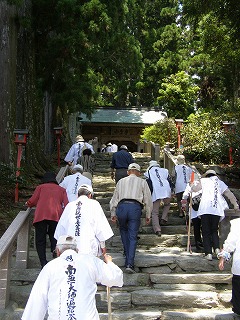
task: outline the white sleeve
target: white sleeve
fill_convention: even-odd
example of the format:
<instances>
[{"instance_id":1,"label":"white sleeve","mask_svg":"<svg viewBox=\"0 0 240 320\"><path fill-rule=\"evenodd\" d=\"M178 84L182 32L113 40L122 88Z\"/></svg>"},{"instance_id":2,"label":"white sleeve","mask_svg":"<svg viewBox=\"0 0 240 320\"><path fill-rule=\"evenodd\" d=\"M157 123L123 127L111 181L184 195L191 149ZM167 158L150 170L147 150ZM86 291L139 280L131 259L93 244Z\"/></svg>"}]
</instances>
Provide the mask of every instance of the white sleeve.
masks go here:
<instances>
[{"instance_id":1,"label":"white sleeve","mask_svg":"<svg viewBox=\"0 0 240 320\"><path fill-rule=\"evenodd\" d=\"M28 301L25 308L21 319L24 320L43 320L46 314L48 305L48 281L49 283L48 277L49 279L48 274L44 268L40 273L36 281L35 282L30 294Z\"/></svg>"},{"instance_id":2,"label":"white sleeve","mask_svg":"<svg viewBox=\"0 0 240 320\"><path fill-rule=\"evenodd\" d=\"M187 184L187 185L184 192L182 196L182 199L188 199L189 196L191 191L191 188L189 184Z\"/></svg>"},{"instance_id":3,"label":"white sleeve","mask_svg":"<svg viewBox=\"0 0 240 320\"><path fill-rule=\"evenodd\" d=\"M74 145L72 145L72 146L69 150L67 154L64 159L66 162L72 162L74 157L75 151Z\"/></svg>"},{"instance_id":4,"label":"white sleeve","mask_svg":"<svg viewBox=\"0 0 240 320\"><path fill-rule=\"evenodd\" d=\"M61 235L66 235L66 230L65 225L66 227L65 218L66 213L64 209L63 213L60 218L57 225L55 230L54 237L57 241Z\"/></svg>"},{"instance_id":5,"label":"white sleeve","mask_svg":"<svg viewBox=\"0 0 240 320\"><path fill-rule=\"evenodd\" d=\"M234 252L236 248L236 244L238 240L239 236L240 235L236 232L229 231L231 232L228 235L228 236L223 245L223 250L229 252L229 253Z\"/></svg>"},{"instance_id":6,"label":"white sleeve","mask_svg":"<svg viewBox=\"0 0 240 320\"><path fill-rule=\"evenodd\" d=\"M96 282L98 282L102 284L103 285L110 287L114 286L121 287L123 286L123 273L121 269L115 264L112 262L106 263L99 259L99 258L95 258L99 260L95 260L97 264L97 268L98 272L97 278L98 278Z\"/></svg>"}]
</instances>

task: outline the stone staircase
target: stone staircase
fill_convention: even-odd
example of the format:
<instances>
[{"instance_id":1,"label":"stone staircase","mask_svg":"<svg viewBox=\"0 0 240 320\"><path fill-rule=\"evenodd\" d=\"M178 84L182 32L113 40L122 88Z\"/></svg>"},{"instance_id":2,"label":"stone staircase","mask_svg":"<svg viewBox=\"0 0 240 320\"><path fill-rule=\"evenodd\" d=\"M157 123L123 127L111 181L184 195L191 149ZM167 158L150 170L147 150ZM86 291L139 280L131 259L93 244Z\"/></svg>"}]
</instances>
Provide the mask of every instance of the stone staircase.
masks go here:
<instances>
[{"instance_id":1,"label":"stone staircase","mask_svg":"<svg viewBox=\"0 0 240 320\"><path fill-rule=\"evenodd\" d=\"M124 274L124 286L120 288L110 288L111 314L113 320L134 320L145 319L149 320L196 319L208 320L213 319L217 320L240 319L231 312L231 279L230 264L225 266L225 272L218 271L218 260L208 261L204 259L203 254L194 252L196 248L192 247L192 253L186 252L187 242L187 233L184 220L178 217L176 202L172 202L168 225L162 227L162 236L158 237L154 234L151 226L146 226L143 212L135 261L136 274ZM110 164L111 156L107 154L96 154L96 170L93 180L94 196L101 204L113 228L114 236L107 243L108 254L112 255L114 263L124 270L124 261L123 250L118 228L110 220L109 204L115 185L110 176ZM0 319L20 319L25 304L29 295L32 286L40 270L37 255L34 249L30 251L30 265L28 270L12 270L11 290L10 295L12 303L9 307L8 313L0 314ZM107 293L105 287L99 286L96 298L101 320L110 319L108 312ZM146 154L133 154L137 162L145 170L150 159Z\"/></svg>"}]
</instances>

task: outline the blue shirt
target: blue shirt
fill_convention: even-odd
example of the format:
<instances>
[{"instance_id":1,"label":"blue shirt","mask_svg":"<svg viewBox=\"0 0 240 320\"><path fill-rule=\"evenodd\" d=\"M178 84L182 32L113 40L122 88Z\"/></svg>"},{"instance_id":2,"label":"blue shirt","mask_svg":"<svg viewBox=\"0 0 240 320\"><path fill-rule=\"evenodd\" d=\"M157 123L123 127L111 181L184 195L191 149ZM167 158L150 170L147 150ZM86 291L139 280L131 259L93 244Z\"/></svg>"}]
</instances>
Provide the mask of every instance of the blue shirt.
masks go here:
<instances>
[{"instance_id":1,"label":"blue shirt","mask_svg":"<svg viewBox=\"0 0 240 320\"><path fill-rule=\"evenodd\" d=\"M134 162L134 160L131 154L127 151L123 149L119 151L114 153L112 157L112 161L110 166L111 168L120 169L124 168L127 169L129 165L130 164Z\"/></svg>"}]
</instances>

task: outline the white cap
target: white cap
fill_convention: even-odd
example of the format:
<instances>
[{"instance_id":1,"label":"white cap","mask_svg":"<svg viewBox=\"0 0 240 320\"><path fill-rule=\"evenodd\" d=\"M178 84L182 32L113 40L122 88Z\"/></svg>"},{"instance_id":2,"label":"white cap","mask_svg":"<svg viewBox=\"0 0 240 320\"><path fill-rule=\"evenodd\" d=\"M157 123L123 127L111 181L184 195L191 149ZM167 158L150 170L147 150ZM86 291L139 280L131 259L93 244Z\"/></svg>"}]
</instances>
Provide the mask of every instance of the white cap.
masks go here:
<instances>
[{"instance_id":1,"label":"white cap","mask_svg":"<svg viewBox=\"0 0 240 320\"><path fill-rule=\"evenodd\" d=\"M73 170L79 171L83 171L83 169L82 165L78 164L76 164L75 166L74 164Z\"/></svg>"},{"instance_id":2,"label":"white cap","mask_svg":"<svg viewBox=\"0 0 240 320\"><path fill-rule=\"evenodd\" d=\"M136 163L132 163L128 166L128 170L135 170L140 171L141 170L140 166Z\"/></svg>"},{"instance_id":3,"label":"white cap","mask_svg":"<svg viewBox=\"0 0 240 320\"><path fill-rule=\"evenodd\" d=\"M88 191L93 195L94 194L93 189L90 185L84 184L82 186L81 184L78 190L80 189L84 189Z\"/></svg>"},{"instance_id":4,"label":"white cap","mask_svg":"<svg viewBox=\"0 0 240 320\"><path fill-rule=\"evenodd\" d=\"M216 170L209 169L211 170L207 170L203 175L203 177L205 177L211 174L212 175L217 175L215 171Z\"/></svg>"},{"instance_id":5,"label":"white cap","mask_svg":"<svg viewBox=\"0 0 240 320\"><path fill-rule=\"evenodd\" d=\"M77 242L75 238L71 236L67 235L64 235L60 236L57 242L57 245L75 245L77 248Z\"/></svg>"},{"instance_id":6,"label":"white cap","mask_svg":"<svg viewBox=\"0 0 240 320\"><path fill-rule=\"evenodd\" d=\"M154 166L160 167L160 166L156 160L151 160L150 162L149 160L149 165L148 169L152 168L150 167L156 167Z\"/></svg>"},{"instance_id":7,"label":"white cap","mask_svg":"<svg viewBox=\"0 0 240 320\"><path fill-rule=\"evenodd\" d=\"M127 149L129 148L125 145L121 145L119 149L129 150Z\"/></svg>"}]
</instances>

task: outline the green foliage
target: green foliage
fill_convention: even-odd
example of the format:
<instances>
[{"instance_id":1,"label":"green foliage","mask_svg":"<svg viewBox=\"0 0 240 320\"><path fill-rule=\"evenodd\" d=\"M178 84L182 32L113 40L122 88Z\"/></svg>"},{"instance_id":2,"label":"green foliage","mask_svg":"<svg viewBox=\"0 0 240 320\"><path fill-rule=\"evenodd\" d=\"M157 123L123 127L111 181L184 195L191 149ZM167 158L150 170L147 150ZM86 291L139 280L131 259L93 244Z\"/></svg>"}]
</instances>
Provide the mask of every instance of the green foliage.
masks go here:
<instances>
[{"instance_id":1,"label":"green foliage","mask_svg":"<svg viewBox=\"0 0 240 320\"><path fill-rule=\"evenodd\" d=\"M238 100L239 96L240 45L239 38L240 27L239 22L240 2L236 0L228 1L223 0L217 1L216 0L210 1L201 0L197 1L187 0L183 0L183 17L182 21L190 31L191 36L189 40L188 49L190 53L188 61L189 69L192 73L198 74L198 84L201 89L199 97L198 106L203 108L207 111L222 109L223 105L229 104L228 111L233 110L233 113L238 112L239 104Z\"/></svg>"},{"instance_id":2,"label":"green foliage","mask_svg":"<svg viewBox=\"0 0 240 320\"><path fill-rule=\"evenodd\" d=\"M11 5L15 5L20 6L23 2L23 0L7 0L7 4L8 3Z\"/></svg>"},{"instance_id":3,"label":"green foliage","mask_svg":"<svg viewBox=\"0 0 240 320\"><path fill-rule=\"evenodd\" d=\"M14 169L10 167L10 166L3 163L0 163L0 183L2 187L5 184L11 185L13 188L16 180Z\"/></svg>"},{"instance_id":4,"label":"green foliage","mask_svg":"<svg viewBox=\"0 0 240 320\"><path fill-rule=\"evenodd\" d=\"M135 11L135 1L118 1L114 2L94 0L81 2L74 0L54 0L50 2L46 0L33 0L34 25L37 45L37 73L41 81L42 91L46 90L50 91L56 105L66 106L72 111L78 111L81 107L81 111L90 114L96 105L132 105L136 100L135 96L136 84L141 76L143 66L139 40L134 35L132 21Z\"/></svg>"},{"instance_id":5,"label":"green foliage","mask_svg":"<svg viewBox=\"0 0 240 320\"><path fill-rule=\"evenodd\" d=\"M181 118L181 117L185 118L194 111L194 105L196 104L197 96L199 89L199 87L194 84L192 79L186 72L182 71L176 74L172 75L165 79L164 78L159 91L159 95L158 99L159 105L163 107L163 108L167 113L170 117Z\"/></svg>"},{"instance_id":6,"label":"green foliage","mask_svg":"<svg viewBox=\"0 0 240 320\"><path fill-rule=\"evenodd\" d=\"M228 151L227 138L222 126L222 118L211 113L207 113L200 110L197 114L191 114L188 118L182 129L184 150L184 153L188 154L193 160L198 160L209 163L219 163L228 161Z\"/></svg>"},{"instance_id":7,"label":"green foliage","mask_svg":"<svg viewBox=\"0 0 240 320\"><path fill-rule=\"evenodd\" d=\"M141 138L142 140L146 139L147 141L151 141L160 145L161 148L165 146L167 142L176 145L177 141L177 130L175 122L175 120L170 118L165 118L162 120L158 121L154 124L151 126L145 128L142 133Z\"/></svg>"}]
</instances>

